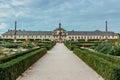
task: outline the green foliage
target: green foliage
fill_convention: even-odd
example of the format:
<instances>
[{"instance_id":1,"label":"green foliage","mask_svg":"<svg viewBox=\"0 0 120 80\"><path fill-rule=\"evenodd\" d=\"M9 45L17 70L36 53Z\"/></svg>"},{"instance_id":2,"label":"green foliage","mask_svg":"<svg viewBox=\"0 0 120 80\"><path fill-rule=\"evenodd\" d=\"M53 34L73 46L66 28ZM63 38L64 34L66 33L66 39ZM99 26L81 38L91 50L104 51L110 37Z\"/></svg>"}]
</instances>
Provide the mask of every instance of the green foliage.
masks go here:
<instances>
[{"instance_id":1,"label":"green foliage","mask_svg":"<svg viewBox=\"0 0 120 80\"><path fill-rule=\"evenodd\" d=\"M64 43L68 49L73 50L75 48L79 48L79 47L76 42L65 41L67 42Z\"/></svg>"},{"instance_id":2,"label":"green foliage","mask_svg":"<svg viewBox=\"0 0 120 80\"><path fill-rule=\"evenodd\" d=\"M0 58L0 63L4 63L11 60L21 56L34 51L40 49L38 48L32 48L34 49L30 49L26 51L17 53L12 55L7 56L2 58Z\"/></svg>"},{"instance_id":3,"label":"green foliage","mask_svg":"<svg viewBox=\"0 0 120 80\"><path fill-rule=\"evenodd\" d=\"M93 45L97 45L102 42L98 41L87 41L89 42L81 41L76 41L78 42L72 41L68 41L64 42L64 43L68 49L72 50L76 47L88 47Z\"/></svg>"},{"instance_id":4,"label":"green foliage","mask_svg":"<svg viewBox=\"0 0 120 80\"><path fill-rule=\"evenodd\" d=\"M42 42L38 44L39 47L43 47L47 49L48 50L50 50L56 43L52 41L47 41L49 42Z\"/></svg>"},{"instance_id":5,"label":"green foliage","mask_svg":"<svg viewBox=\"0 0 120 80\"><path fill-rule=\"evenodd\" d=\"M120 58L115 57L117 56L108 55L98 52L94 52L86 49L82 49L81 48L82 52L87 53L94 55L95 55L108 61L112 63L120 65Z\"/></svg>"},{"instance_id":6,"label":"green foliage","mask_svg":"<svg viewBox=\"0 0 120 80\"><path fill-rule=\"evenodd\" d=\"M6 44L5 47L8 48L18 48L19 45L14 43L10 43L12 44Z\"/></svg>"},{"instance_id":7,"label":"green foliage","mask_svg":"<svg viewBox=\"0 0 120 80\"><path fill-rule=\"evenodd\" d=\"M23 44L19 47L30 49L28 48L33 48L34 47L31 43L26 45L24 44Z\"/></svg>"},{"instance_id":8,"label":"green foliage","mask_svg":"<svg viewBox=\"0 0 120 80\"><path fill-rule=\"evenodd\" d=\"M32 42L29 42L29 44L27 44L27 46L23 44L16 44L16 43L12 44L9 44L10 48L12 46L13 48L13 45L16 46L17 45L17 47L20 46L18 47L28 48L29 50L22 52L21 52L7 56L0 59L0 63L3 63L18 57L22 55L26 54L33 51L37 50L38 48L33 48ZM46 48L48 50L52 48L56 43L51 41L47 42L41 42L39 46L40 46L40 48ZM36 42L36 41L35 40L35 42ZM15 48L15 47L14 47L14 48Z\"/></svg>"},{"instance_id":9,"label":"green foliage","mask_svg":"<svg viewBox=\"0 0 120 80\"><path fill-rule=\"evenodd\" d=\"M35 62L46 53L46 49L45 48L41 48L41 49L36 50L28 53L24 55L20 56L5 63L1 64L0 65L0 80L16 80L16 78L20 75L27 69Z\"/></svg>"},{"instance_id":10,"label":"green foliage","mask_svg":"<svg viewBox=\"0 0 120 80\"><path fill-rule=\"evenodd\" d=\"M57 43L53 42L45 42L44 45L45 49L46 47L48 51L49 50Z\"/></svg>"},{"instance_id":11,"label":"green foliage","mask_svg":"<svg viewBox=\"0 0 120 80\"><path fill-rule=\"evenodd\" d=\"M68 49L72 50L73 49L72 44L70 41L67 41L64 43Z\"/></svg>"},{"instance_id":12,"label":"green foliage","mask_svg":"<svg viewBox=\"0 0 120 80\"><path fill-rule=\"evenodd\" d=\"M96 46L92 46L91 48L96 50L102 53L116 56L120 56L120 41L116 41L112 42L104 42Z\"/></svg>"},{"instance_id":13,"label":"green foliage","mask_svg":"<svg viewBox=\"0 0 120 80\"><path fill-rule=\"evenodd\" d=\"M103 57L103 56L99 54L98 56L98 54L89 52L89 51L76 48L74 49L74 53L84 61L90 66L98 73L106 79L104 80L120 80L120 64L117 64L106 59L110 59L110 57L106 58L108 57L104 58Z\"/></svg>"}]
</instances>

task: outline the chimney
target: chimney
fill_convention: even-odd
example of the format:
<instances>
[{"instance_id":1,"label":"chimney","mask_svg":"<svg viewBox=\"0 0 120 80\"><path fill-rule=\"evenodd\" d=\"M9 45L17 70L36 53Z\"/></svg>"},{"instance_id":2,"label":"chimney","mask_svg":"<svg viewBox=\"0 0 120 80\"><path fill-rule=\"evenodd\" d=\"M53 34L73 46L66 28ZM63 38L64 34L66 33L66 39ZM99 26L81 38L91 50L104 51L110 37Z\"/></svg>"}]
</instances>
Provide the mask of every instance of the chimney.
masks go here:
<instances>
[{"instance_id":1,"label":"chimney","mask_svg":"<svg viewBox=\"0 0 120 80\"><path fill-rule=\"evenodd\" d=\"M108 36L107 38L108 34L108 28L107 21L104 23L106 23L105 27L106 37L106 41L108 41Z\"/></svg>"},{"instance_id":2,"label":"chimney","mask_svg":"<svg viewBox=\"0 0 120 80\"><path fill-rule=\"evenodd\" d=\"M17 21L15 21L15 25L14 36L14 42L16 42L16 33Z\"/></svg>"},{"instance_id":3,"label":"chimney","mask_svg":"<svg viewBox=\"0 0 120 80\"><path fill-rule=\"evenodd\" d=\"M107 21L106 22L106 34L108 32L108 28Z\"/></svg>"}]
</instances>

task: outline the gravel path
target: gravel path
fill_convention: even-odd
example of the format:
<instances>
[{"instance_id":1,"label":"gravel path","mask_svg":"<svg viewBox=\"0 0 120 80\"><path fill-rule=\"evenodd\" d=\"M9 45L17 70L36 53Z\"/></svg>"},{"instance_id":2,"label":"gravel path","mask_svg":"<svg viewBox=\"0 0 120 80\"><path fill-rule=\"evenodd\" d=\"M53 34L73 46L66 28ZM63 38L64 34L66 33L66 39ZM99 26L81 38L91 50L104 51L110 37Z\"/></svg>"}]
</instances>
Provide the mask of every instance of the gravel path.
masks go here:
<instances>
[{"instance_id":1,"label":"gravel path","mask_svg":"<svg viewBox=\"0 0 120 80\"><path fill-rule=\"evenodd\" d=\"M24 72L22 76L21 76L16 80L105 80L100 76L92 69L87 65L80 59L75 55L74 55L72 51L68 50L64 45L63 43L57 43L54 48L49 51L48 52L48 53L39 60L33 65L25 72Z\"/></svg>"}]
</instances>

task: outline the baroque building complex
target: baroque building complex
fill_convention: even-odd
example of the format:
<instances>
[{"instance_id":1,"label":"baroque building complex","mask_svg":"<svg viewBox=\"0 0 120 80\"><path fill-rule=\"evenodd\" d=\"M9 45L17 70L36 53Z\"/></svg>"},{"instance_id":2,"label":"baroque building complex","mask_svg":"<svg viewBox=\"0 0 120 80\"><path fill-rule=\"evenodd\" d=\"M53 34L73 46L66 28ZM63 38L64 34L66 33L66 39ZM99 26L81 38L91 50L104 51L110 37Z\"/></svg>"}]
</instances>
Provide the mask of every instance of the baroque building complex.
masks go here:
<instances>
[{"instance_id":1,"label":"baroque building complex","mask_svg":"<svg viewBox=\"0 0 120 80\"><path fill-rule=\"evenodd\" d=\"M26 39L32 39L36 40L34 39L47 40L56 41L61 42L67 40L71 40L75 41L82 40L86 41L91 40L96 40L100 39L98 40L102 39L100 40L104 39L102 40L107 39L118 39L119 37L119 35L118 34L113 32L109 32L107 26L107 20L106 22L105 31L95 30L97 31L67 31L61 27L61 23L59 23L59 27L52 31L30 31L20 30L16 30L16 26L17 22L15 22L15 29L13 30L9 30L6 32L2 34L2 38L5 39L12 39L16 40L19 39L17 40Z\"/></svg>"}]
</instances>

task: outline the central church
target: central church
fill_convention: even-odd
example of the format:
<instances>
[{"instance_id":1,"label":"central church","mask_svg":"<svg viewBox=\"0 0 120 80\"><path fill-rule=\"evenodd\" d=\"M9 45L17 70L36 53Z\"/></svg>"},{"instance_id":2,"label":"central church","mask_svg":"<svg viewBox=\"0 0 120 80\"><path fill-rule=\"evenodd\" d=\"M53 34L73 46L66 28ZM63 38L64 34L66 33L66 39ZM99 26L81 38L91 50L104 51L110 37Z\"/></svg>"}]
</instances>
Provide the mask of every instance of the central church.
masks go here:
<instances>
[{"instance_id":1,"label":"central church","mask_svg":"<svg viewBox=\"0 0 120 80\"><path fill-rule=\"evenodd\" d=\"M107 27L107 21L106 24L105 31L101 31L97 30L93 31L67 31L61 27L61 23L59 23L59 27L57 28L53 31L30 31L20 30L16 30L16 22L15 25L15 30L9 30L6 32L2 34L2 38L5 39L14 39L18 40L25 39L35 39L33 40L37 39L44 40L48 40L60 42L67 40L71 40L75 41L82 40L86 41L90 39L90 40L95 39L93 40L97 39L95 40L100 39L107 39L105 38L110 39L118 39L119 37L117 33L112 32L108 32Z\"/></svg>"}]
</instances>

